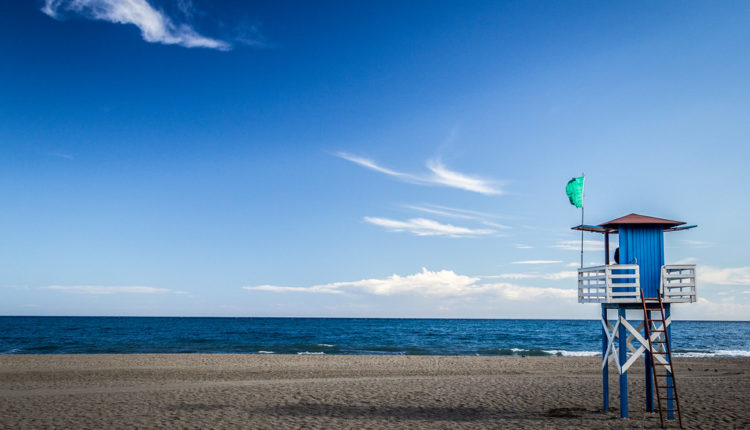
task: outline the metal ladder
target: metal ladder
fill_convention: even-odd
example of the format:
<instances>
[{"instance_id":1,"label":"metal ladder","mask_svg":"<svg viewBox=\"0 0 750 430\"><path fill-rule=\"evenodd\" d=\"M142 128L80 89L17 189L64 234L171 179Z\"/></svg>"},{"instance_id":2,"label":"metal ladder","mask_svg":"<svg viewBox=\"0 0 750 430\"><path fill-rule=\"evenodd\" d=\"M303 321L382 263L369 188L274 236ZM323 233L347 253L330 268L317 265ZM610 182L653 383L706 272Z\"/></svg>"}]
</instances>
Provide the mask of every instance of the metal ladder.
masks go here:
<instances>
[{"instance_id":1,"label":"metal ladder","mask_svg":"<svg viewBox=\"0 0 750 430\"><path fill-rule=\"evenodd\" d=\"M664 414L673 419L676 411L680 428L683 429L680 410L675 377L672 362L671 348L666 323L664 305L660 295L656 298L646 298L641 290L642 303L644 315L644 323L649 351L651 355L652 371L662 429L666 427ZM651 319L651 313L659 311L656 318ZM657 356L663 357L664 361L658 361ZM663 369L665 373L660 373L656 368ZM652 333L659 333L653 340ZM661 322L661 327L655 324Z\"/></svg>"}]
</instances>

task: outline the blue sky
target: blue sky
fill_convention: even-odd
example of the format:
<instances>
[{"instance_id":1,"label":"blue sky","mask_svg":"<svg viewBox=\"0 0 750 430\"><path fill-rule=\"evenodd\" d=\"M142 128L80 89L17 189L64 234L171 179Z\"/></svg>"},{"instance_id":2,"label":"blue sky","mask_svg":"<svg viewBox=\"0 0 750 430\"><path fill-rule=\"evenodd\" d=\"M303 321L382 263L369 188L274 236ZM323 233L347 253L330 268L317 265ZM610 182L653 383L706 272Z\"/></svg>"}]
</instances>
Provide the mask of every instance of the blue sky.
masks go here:
<instances>
[{"instance_id":1,"label":"blue sky","mask_svg":"<svg viewBox=\"0 0 750 430\"><path fill-rule=\"evenodd\" d=\"M580 212L568 203L563 188L569 178L586 172L586 222L599 223L633 212L699 224L698 229L666 235L666 261L698 264L700 303L677 306L676 317L688 319L746 319L750 312L750 267L746 259L749 235L741 224L749 211L750 60L750 6L743 2L637 2L629 4L516 2L391 2L312 4L308 2L51 0L0 3L0 238L0 315L102 315L597 318L597 306L575 303L578 234L569 229L580 222ZM586 264L603 261L598 235L587 236Z\"/></svg>"}]
</instances>

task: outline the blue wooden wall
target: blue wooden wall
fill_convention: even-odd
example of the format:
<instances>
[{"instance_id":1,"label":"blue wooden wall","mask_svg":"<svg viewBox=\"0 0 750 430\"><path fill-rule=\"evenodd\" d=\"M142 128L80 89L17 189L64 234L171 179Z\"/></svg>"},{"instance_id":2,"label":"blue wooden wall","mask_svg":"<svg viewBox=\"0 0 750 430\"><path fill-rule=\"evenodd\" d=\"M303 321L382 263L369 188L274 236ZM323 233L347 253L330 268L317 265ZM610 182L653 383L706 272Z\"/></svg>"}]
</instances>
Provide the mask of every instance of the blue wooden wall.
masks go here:
<instances>
[{"instance_id":1,"label":"blue wooden wall","mask_svg":"<svg viewBox=\"0 0 750 430\"><path fill-rule=\"evenodd\" d=\"M636 260L639 266L641 287L646 297L658 297L661 273L661 268L664 264L664 254L663 225L619 225L619 248L620 264L635 264Z\"/></svg>"}]
</instances>

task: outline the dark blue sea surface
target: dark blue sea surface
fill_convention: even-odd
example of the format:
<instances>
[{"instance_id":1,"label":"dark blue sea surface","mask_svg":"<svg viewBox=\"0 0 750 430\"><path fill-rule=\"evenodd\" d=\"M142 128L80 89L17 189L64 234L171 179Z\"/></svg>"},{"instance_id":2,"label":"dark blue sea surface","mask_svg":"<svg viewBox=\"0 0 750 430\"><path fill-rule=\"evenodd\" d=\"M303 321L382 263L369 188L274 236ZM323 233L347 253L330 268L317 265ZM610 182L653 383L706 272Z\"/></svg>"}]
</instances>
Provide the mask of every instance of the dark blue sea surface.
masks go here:
<instances>
[{"instance_id":1,"label":"dark blue sea surface","mask_svg":"<svg viewBox=\"0 0 750 430\"><path fill-rule=\"evenodd\" d=\"M601 322L594 320L490 320L468 319L363 319L307 318L217 318L167 317L0 317L0 353L32 354L117 353L234 353L323 354L462 355L555 355L572 356L601 355ZM719 356L750 357L750 322L674 321L672 332L673 351L679 356Z\"/></svg>"}]
</instances>

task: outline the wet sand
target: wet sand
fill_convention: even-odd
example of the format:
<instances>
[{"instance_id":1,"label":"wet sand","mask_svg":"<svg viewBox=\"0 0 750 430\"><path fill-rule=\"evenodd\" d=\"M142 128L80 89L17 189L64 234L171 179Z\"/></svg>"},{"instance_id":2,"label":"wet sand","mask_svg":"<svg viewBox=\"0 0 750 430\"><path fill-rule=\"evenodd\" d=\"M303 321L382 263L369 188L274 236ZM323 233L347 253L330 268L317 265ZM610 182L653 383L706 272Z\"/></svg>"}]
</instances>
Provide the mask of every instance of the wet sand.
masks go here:
<instances>
[{"instance_id":1,"label":"wet sand","mask_svg":"<svg viewBox=\"0 0 750 430\"><path fill-rule=\"evenodd\" d=\"M610 411L601 411L601 375L598 357L462 357L440 356L332 356L193 354L137 354L129 355L0 355L0 428L59 428L82 429L124 428L427 428L659 428L659 414L645 412L643 366L640 360L630 372L630 419L619 420L619 391L613 367L610 371ZM676 359L676 372L685 428L750 428L750 359L738 358L684 359Z\"/></svg>"}]
</instances>

